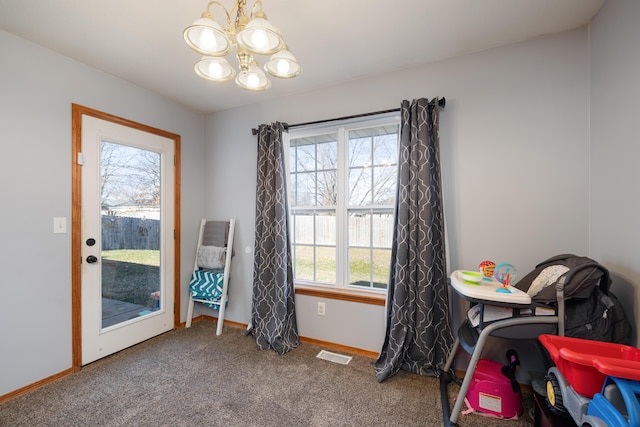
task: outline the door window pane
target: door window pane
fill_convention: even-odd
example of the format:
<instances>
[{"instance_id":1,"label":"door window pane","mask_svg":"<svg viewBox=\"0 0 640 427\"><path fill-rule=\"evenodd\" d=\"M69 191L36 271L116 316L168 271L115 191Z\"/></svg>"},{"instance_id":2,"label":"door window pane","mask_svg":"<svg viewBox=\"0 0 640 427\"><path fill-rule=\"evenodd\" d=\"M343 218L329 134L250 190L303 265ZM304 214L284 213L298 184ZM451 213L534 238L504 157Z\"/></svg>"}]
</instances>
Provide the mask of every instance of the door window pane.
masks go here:
<instances>
[{"instance_id":1,"label":"door window pane","mask_svg":"<svg viewBox=\"0 0 640 427\"><path fill-rule=\"evenodd\" d=\"M106 141L101 142L101 233L102 249L101 253L102 281L102 327L105 328L141 316L149 314L158 309L161 303L160 252L160 180L161 174L159 153Z\"/></svg>"}]
</instances>

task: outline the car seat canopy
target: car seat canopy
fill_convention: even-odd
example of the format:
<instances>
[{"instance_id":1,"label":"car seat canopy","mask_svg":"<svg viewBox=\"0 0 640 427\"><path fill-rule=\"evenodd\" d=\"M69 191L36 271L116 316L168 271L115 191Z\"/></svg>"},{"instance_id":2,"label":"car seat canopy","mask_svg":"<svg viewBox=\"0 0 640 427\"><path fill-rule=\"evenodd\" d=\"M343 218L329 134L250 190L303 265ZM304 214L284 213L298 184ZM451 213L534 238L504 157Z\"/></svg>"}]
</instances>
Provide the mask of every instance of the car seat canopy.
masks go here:
<instances>
[{"instance_id":1,"label":"car seat canopy","mask_svg":"<svg viewBox=\"0 0 640 427\"><path fill-rule=\"evenodd\" d=\"M608 271L597 262L590 258L571 254L562 254L550 258L540 263L529 273L513 286L530 294L533 301L545 303L556 303L556 283L564 278L564 299L579 298L587 298L592 294L596 287L600 285L600 290L608 295L610 282Z\"/></svg>"}]
</instances>

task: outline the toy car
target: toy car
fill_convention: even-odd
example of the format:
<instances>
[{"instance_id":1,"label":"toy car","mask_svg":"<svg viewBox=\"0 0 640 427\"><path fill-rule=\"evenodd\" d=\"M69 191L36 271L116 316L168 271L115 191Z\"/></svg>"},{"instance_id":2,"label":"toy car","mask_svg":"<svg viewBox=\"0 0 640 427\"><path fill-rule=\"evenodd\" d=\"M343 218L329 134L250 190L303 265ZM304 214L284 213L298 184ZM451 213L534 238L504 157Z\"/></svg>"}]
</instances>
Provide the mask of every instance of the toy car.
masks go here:
<instances>
[{"instance_id":1,"label":"toy car","mask_svg":"<svg viewBox=\"0 0 640 427\"><path fill-rule=\"evenodd\" d=\"M640 350L628 346L553 335L541 335L539 339L549 353L556 366L549 368L547 375L547 401L552 411L560 415L569 416L581 427L619 427L640 426Z\"/></svg>"},{"instance_id":2,"label":"toy car","mask_svg":"<svg viewBox=\"0 0 640 427\"><path fill-rule=\"evenodd\" d=\"M638 400L640 397L640 382L612 377L608 377L603 385L602 392L595 395L589 405L585 419L589 420L594 419L600 419L604 421L608 427L617 427L640 426L640 405Z\"/></svg>"}]
</instances>

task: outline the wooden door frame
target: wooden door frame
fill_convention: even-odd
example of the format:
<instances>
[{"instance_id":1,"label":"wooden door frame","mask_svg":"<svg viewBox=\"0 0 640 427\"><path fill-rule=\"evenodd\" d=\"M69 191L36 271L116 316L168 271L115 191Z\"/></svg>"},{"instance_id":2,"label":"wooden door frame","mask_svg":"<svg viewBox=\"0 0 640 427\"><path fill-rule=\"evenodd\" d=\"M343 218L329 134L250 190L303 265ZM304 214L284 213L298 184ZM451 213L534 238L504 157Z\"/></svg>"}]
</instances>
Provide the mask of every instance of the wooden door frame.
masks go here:
<instances>
[{"instance_id":1,"label":"wooden door frame","mask_svg":"<svg viewBox=\"0 0 640 427\"><path fill-rule=\"evenodd\" d=\"M172 133L93 109L76 104L72 104L72 218L71 222L72 230L72 255L71 260L72 296L72 370L75 372L79 371L82 365L81 304L81 263L82 233L81 226L82 222L81 213L82 202L81 197L81 166L78 161L78 157L82 150L82 116L86 115L167 138L174 141L175 166L174 171L174 305L174 329L180 325L180 196L180 147L181 139L180 135Z\"/></svg>"}]
</instances>

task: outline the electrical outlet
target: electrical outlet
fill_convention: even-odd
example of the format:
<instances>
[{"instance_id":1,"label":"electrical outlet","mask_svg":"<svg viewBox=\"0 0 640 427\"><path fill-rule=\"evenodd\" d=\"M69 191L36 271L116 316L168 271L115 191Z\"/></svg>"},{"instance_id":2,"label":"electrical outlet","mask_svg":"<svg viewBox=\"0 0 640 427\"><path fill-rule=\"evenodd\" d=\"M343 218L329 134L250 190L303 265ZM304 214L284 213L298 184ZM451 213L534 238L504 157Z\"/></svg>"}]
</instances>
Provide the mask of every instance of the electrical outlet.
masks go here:
<instances>
[{"instance_id":1,"label":"electrical outlet","mask_svg":"<svg viewBox=\"0 0 640 427\"><path fill-rule=\"evenodd\" d=\"M325 316L325 303L323 302L318 302L317 309L317 314L321 316Z\"/></svg>"}]
</instances>

